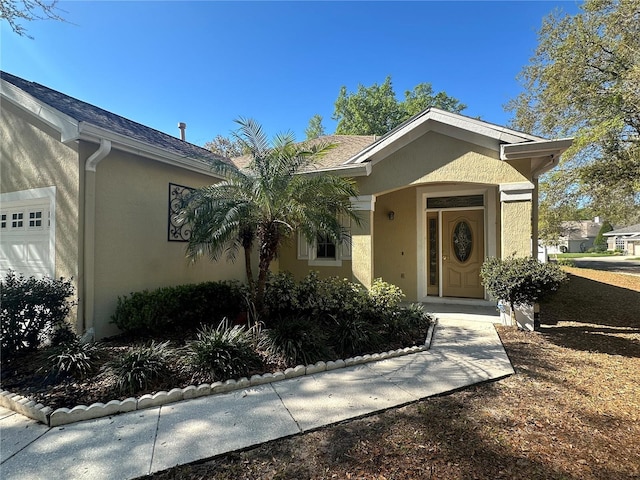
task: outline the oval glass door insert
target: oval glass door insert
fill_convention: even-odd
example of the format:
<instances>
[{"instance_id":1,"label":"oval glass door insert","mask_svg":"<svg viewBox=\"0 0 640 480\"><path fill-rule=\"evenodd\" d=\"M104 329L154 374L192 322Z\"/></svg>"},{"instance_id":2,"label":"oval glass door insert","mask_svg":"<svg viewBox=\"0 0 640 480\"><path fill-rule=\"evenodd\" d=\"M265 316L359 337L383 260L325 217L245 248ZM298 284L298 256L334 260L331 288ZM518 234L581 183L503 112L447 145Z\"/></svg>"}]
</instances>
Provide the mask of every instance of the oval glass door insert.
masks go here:
<instances>
[{"instance_id":1,"label":"oval glass door insert","mask_svg":"<svg viewBox=\"0 0 640 480\"><path fill-rule=\"evenodd\" d=\"M473 238L471 229L467 221L463 220L457 223L454 229L452 241L453 241L453 247L454 253L458 261L462 263L466 262L469 258L471 254L473 245Z\"/></svg>"}]
</instances>

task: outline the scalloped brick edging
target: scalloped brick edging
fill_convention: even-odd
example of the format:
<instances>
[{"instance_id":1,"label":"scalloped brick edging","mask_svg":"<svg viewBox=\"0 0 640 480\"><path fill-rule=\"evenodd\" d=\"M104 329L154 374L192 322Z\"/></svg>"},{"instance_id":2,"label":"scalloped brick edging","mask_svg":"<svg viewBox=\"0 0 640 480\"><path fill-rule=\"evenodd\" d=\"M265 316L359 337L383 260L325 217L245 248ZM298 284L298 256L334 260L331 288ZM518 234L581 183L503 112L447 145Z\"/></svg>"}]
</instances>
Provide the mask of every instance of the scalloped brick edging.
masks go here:
<instances>
[{"instance_id":1,"label":"scalloped brick edging","mask_svg":"<svg viewBox=\"0 0 640 480\"><path fill-rule=\"evenodd\" d=\"M245 377L207 384L193 385L144 395L136 399L132 397L121 401L113 400L106 403L94 403L88 406L81 405L71 408L59 408L54 411L51 407L45 406L30 399L4 390L0 390L0 405L51 427L133 411L145 409L185 400L227 392L288 379L347 367L425 351L430 348L437 320L430 324L424 345L403 348L386 352L366 355L326 362L322 361L306 366L300 365L287 369L283 372L279 371L253 375L250 379Z\"/></svg>"}]
</instances>

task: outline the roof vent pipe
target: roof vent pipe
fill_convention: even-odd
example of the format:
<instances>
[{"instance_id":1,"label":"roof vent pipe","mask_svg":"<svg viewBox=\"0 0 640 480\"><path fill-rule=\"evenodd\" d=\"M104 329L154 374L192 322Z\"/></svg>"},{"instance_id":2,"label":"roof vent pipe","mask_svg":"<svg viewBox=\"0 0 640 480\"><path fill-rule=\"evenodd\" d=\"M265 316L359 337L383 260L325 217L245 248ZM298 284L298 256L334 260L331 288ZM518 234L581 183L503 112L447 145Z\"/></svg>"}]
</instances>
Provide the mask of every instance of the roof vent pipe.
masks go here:
<instances>
[{"instance_id":1,"label":"roof vent pipe","mask_svg":"<svg viewBox=\"0 0 640 480\"><path fill-rule=\"evenodd\" d=\"M182 122L181 121L178 125L178 127L180 130L180 137L182 141L185 141L186 135L185 137L186 123Z\"/></svg>"}]
</instances>

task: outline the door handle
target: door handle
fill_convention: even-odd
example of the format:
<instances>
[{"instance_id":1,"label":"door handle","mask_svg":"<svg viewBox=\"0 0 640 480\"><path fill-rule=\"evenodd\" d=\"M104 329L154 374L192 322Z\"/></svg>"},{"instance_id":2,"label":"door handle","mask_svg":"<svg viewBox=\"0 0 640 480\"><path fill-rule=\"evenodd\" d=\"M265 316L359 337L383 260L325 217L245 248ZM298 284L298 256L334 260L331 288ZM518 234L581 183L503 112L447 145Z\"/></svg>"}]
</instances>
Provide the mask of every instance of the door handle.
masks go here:
<instances>
[{"instance_id":1,"label":"door handle","mask_svg":"<svg viewBox=\"0 0 640 480\"><path fill-rule=\"evenodd\" d=\"M448 256L447 255L443 255L443 258L442 256L443 261L447 261L448 260Z\"/></svg>"}]
</instances>

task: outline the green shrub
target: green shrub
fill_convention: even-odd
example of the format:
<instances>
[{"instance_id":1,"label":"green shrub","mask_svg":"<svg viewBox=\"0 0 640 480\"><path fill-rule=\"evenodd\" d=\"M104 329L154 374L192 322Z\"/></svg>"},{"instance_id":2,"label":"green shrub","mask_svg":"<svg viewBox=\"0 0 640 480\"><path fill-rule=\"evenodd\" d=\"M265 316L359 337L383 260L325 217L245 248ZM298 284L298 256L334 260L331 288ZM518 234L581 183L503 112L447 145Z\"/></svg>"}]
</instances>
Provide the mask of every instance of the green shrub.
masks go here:
<instances>
[{"instance_id":1,"label":"green shrub","mask_svg":"<svg viewBox=\"0 0 640 480\"><path fill-rule=\"evenodd\" d=\"M575 267L575 261L571 260L573 259L562 258L558 258L555 263L559 266L564 266Z\"/></svg>"},{"instance_id":2,"label":"green shrub","mask_svg":"<svg viewBox=\"0 0 640 480\"><path fill-rule=\"evenodd\" d=\"M422 304L412 303L407 306L401 307L397 307L395 311L387 317L387 321L383 332L387 340L391 342L406 343L415 340L415 334L418 332L426 337L426 333L432 320L430 316L425 312Z\"/></svg>"},{"instance_id":3,"label":"green shrub","mask_svg":"<svg viewBox=\"0 0 640 480\"><path fill-rule=\"evenodd\" d=\"M514 305L535 303L547 298L557 291L560 286L566 279L566 274L554 263L541 263L537 259L529 257L525 258L518 258L512 257L502 260L493 257L487 259L483 264L481 270L481 276L488 293L497 299L507 301L513 310Z\"/></svg>"},{"instance_id":4,"label":"green shrub","mask_svg":"<svg viewBox=\"0 0 640 480\"><path fill-rule=\"evenodd\" d=\"M385 313L395 310L405 296L400 288L392 284L385 282L380 278L374 280L370 290L370 295L373 302L373 306L378 313Z\"/></svg>"},{"instance_id":5,"label":"green shrub","mask_svg":"<svg viewBox=\"0 0 640 480\"><path fill-rule=\"evenodd\" d=\"M350 355L372 350L379 344L382 338L390 339L395 342L401 342L414 337L417 331L429 323L428 316L416 307L399 307L404 295L401 289L380 279L375 279L370 290L346 279L335 277L320 279L316 272L311 272L297 285L290 274L274 274L267 284L265 301L268 311L268 317L265 322L269 328L265 333L266 343L269 353L289 363L312 363L322 357L322 352L332 350L340 356Z\"/></svg>"},{"instance_id":6,"label":"green shrub","mask_svg":"<svg viewBox=\"0 0 640 480\"><path fill-rule=\"evenodd\" d=\"M62 278L58 280L49 278L37 279L33 277L26 278L22 275L17 276L13 271L9 271L0 283L0 354L3 363L11 360L20 353L37 349L43 341L51 337L58 330L67 327L65 320L75 303L67 299L74 294L74 288L70 280Z\"/></svg>"},{"instance_id":7,"label":"green shrub","mask_svg":"<svg viewBox=\"0 0 640 480\"><path fill-rule=\"evenodd\" d=\"M277 322L281 318L287 318L293 316L326 319L332 316L353 316L360 317L369 314L373 305L367 289L346 279L335 277L320 279L317 272L311 272L297 285L290 273L281 273L271 276L265 292L265 305L268 317L266 321L267 325Z\"/></svg>"},{"instance_id":8,"label":"green shrub","mask_svg":"<svg viewBox=\"0 0 640 480\"><path fill-rule=\"evenodd\" d=\"M356 284L344 278L332 277L320 280L316 280L315 291L308 293L311 277L307 277L301 284L303 295L307 296L307 313L316 318L328 319L332 316L339 318L343 317L360 318L369 317L373 304L367 289L360 284Z\"/></svg>"},{"instance_id":9,"label":"green shrub","mask_svg":"<svg viewBox=\"0 0 640 480\"><path fill-rule=\"evenodd\" d=\"M607 239L603 234L613 230L612 225L608 221L604 221L598 232L598 233L594 241L594 248L596 252L602 252L607 251L608 247L607 246Z\"/></svg>"},{"instance_id":10,"label":"green shrub","mask_svg":"<svg viewBox=\"0 0 640 480\"><path fill-rule=\"evenodd\" d=\"M157 343L153 341L148 345L135 347L123 356L110 361L107 365L107 370L116 378L115 385L117 390L123 394L133 394L139 391L147 389L153 382L164 377L168 371L167 365L168 361L168 351L167 347L170 342Z\"/></svg>"},{"instance_id":11,"label":"green shrub","mask_svg":"<svg viewBox=\"0 0 640 480\"><path fill-rule=\"evenodd\" d=\"M189 344L189 348L192 354L190 361L196 372L209 376L213 380L223 380L247 376L251 370L259 366L261 362L253 347L253 332L243 326L237 326L230 327L227 321L223 321L215 328L208 326L202 327L198 332L195 340Z\"/></svg>"},{"instance_id":12,"label":"green shrub","mask_svg":"<svg viewBox=\"0 0 640 480\"><path fill-rule=\"evenodd\" d=\"M100 344L94 343L81 344L77 339L65 345L60 353L49 356L49 359L52 363L50 370L54 375L68 375L78 379L84 379L97 370L99 365L102 350Z\"/></svg>"},{"instance_id":13,"label":"green shrub","mask_svg":"<svg viewBox=\"0 0 640 480\"><path fill-rule=\"evenodd\" d=\"M326 345L327 340L318 324L307 318L293 317L284 317L273 323L269 329L263 330L261 346L272 358L286 363L290 365L305 364L310 364L327 359L330 353Z\"/></svg>"},{"instance_id":14,"label":"green shrub","mask_svg":"<svg viewBox=\"0 0 640 480\"><path fill-rule=\"evenodd\" d=\"M141 334L155 334L196 328L201 324L216 324L224 318L235 318L246 308L242 287L237 282L206 282L199 284L160 288L152 291L135 292L126 297L119 297L116 309L112 317L112 322L123 331Z\"/></svg>"},{"instance_id":15,"label":"green shrub","mask_svg":"<svg viewBox=\"0 0 640 480\"><path fill-rule=\"evenodd\" d=\"M373 349L380 342L380 336L375 330L372 324L362 318L345 316L338 317L332 316L334 323L328 330L328 340L338 355L344 358L359 353Z\"/></svg>"},{"instance_id":16,"label":"green shrub","mask_svg":"<svg viewBox=\"0 0 640 480\"><path fill-rule=\"evenodd\" d=\"M288 272L279 272L281 273L271 274L266 285L263 302L265 309L268 313L269 317L276 318L290 315L301 310L301 306L298 301L300 289L296 284L292 274Z\"/></svg>"}]
</instances>

